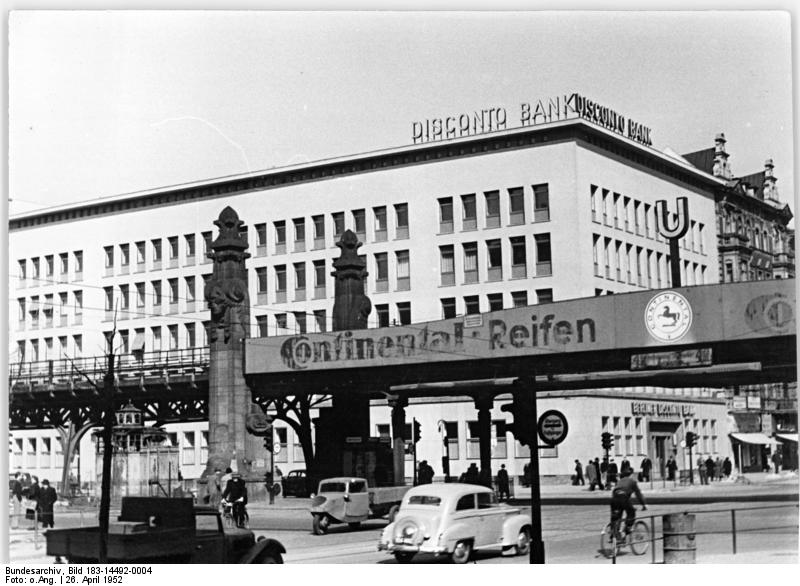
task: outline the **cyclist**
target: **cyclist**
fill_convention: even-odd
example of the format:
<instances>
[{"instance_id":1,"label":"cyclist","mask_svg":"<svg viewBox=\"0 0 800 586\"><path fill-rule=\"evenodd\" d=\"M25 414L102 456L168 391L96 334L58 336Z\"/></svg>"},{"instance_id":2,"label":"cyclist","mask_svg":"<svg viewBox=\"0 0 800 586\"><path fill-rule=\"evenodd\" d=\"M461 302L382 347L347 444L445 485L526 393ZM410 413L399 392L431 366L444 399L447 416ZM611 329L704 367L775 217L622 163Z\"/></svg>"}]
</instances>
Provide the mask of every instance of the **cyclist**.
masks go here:
<instances>
[{"instance_id":1,"label":"cyclist","mask_svg":"<svg viewBox=\"0 0 800 586\"><path fill-rule=\"evenodd\" d=\"M246 516L247 494L246 484L240 473L234 473L229 481L223 493L222 498L227 501L232 503L232 511L234 521L239 528L243 528Z\"/></svg>"},{"instance_id":2,"label":"cyclist","mask_svg":"<svg viewBox=\"0 0 800 586\"><path fill-rule=\"evenodd\" d=\"M625 526L625 536L629 533L634 523L636 510L631 501L633 494L636 494L640 504L642 505L642 510L647 510L647 506L640 490L637 481L631 476L632 468L625 468L621 474L621 478L612 491L610 509L611 507L611 521L612 527L616 527L616 524L621 518L624 511L626 513Z\"/></svg>"}]
</instances>

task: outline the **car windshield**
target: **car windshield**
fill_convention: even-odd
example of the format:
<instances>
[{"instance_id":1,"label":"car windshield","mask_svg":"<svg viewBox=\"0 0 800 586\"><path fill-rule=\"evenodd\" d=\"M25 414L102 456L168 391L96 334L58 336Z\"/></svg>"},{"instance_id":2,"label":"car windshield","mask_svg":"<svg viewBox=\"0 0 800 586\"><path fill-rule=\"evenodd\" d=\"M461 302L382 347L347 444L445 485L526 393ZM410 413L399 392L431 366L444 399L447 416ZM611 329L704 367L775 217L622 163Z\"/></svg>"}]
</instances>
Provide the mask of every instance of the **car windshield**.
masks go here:
<instances>
[{"instance_id":1,"label":"car windshield","mask_svg":"<svg viewBox=\"0 0 800 586\"><path fill-rule=\"evenodd\" d=\"M414 495L409 498L408 503L410 505L415 505L438 506L441 504L441 498L439 497L423 495Z\"/></svg>"},{"instance_id":2,"label":"car windshield","mask_svg":"<svg viewBox=\"0 0 800 586\"><path fill-rule=\"evenodd\" d=\"M346 492L345 486L345 482L327 482L320 485L320 492Z\"/></svg>"}]
</instances>

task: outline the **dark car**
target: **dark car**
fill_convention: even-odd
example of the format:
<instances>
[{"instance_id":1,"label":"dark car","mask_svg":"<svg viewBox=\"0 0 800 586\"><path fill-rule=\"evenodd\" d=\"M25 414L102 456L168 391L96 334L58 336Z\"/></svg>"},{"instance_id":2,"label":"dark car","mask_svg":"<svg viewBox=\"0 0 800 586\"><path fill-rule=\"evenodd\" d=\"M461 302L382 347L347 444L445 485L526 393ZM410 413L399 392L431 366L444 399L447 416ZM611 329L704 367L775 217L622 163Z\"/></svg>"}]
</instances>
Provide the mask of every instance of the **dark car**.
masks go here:
<instances>
[{"instance_id":1,"label":"dark car","mask_svg":"<svg viewBox=\"0 0 800 586\"><path fill-rule=\"evenodd\" d=\"M293 470L283 477L282 482L282 492L285 497L292 496L305 498L309 497L311 491L307 481L306 471L301 469L299 470Z\"/></svg>"}]
</instances>

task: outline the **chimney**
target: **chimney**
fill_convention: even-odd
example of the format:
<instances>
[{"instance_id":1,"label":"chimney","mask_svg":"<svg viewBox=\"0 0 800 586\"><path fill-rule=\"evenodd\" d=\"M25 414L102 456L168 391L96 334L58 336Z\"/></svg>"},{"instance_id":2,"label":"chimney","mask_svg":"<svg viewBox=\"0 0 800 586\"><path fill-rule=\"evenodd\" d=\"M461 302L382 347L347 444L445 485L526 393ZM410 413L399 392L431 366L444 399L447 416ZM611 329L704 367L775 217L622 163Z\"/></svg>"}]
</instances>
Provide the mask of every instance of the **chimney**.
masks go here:
<instances>
[{"instance_id":1,"label":"chimney","mask_svg":"<svg viewBox=\"0 0 800 586\"><path fill-rule=\"evenodd\" d=\"M732 175L728 160L728 154L725 149L726 141L724 133L718 133L715 138L715 147L713 173L714 176L726 179L731 179Z\"/></svg>"},{"instance_id":2,"label":"chimney","mask_svg":"<svg viewBox=\"0 0 800 586\"><path fill-rule=\"evenodd\" d=\"M774 175L774 167L772 159L767 159L765 162L763 191L764 199L775 205L779 205L780 203L778 191L776 183L777 179Z\"/></svg>"}]
</instances>

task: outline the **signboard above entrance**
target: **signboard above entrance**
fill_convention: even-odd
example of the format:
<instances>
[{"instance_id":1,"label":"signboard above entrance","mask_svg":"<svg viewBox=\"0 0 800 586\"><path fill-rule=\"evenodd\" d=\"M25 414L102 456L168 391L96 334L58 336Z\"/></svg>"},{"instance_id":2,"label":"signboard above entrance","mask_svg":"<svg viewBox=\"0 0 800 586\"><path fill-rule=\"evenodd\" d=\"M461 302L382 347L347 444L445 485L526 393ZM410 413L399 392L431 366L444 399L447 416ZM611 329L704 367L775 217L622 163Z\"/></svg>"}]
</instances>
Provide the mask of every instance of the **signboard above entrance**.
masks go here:
<instances>
[{"instance_id":1,"label":"signboard above entrance","mask_svg":"<svg viewBox=\"0 0 800 586\"><path fill-rule=\"evenodd\" d=\"M792 310L795 304L794 279L676 288L676 290L693 308L695 317L679 342L659 341L652 336L641 318L654 295L652 291L596 297L489 312L473 328L459 318L394 327L251 339L245 340L245 371L247 375L378 366L404 366L427 363L490 360L604 350L650 348L667 352L670 345L695 344L756 339L780 335L795 335L795 322Z\"/></svg>"}]
</instances>

